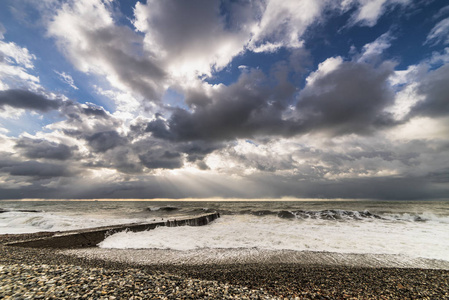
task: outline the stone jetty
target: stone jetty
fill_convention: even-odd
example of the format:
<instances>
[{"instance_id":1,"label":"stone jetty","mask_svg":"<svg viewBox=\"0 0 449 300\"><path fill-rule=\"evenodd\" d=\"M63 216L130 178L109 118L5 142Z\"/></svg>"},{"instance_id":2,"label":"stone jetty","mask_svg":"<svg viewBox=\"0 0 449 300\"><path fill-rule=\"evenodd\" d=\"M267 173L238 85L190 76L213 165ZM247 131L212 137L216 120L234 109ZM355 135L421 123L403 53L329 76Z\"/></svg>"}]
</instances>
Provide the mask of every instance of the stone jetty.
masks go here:
<instances>
[{"instance_id":1,"label":"stone jetty","mask_svg":"<svg viewBox=\"0 0 449 300\"><path fill-rule=\"evenodd\" d=\"M187 217L181 217L164 220L145 223L138 223L124 224L68 231L44 232L41 234L34 234L34 238L26 240L16 241L5 244L11 246L38 248L73 249L80 248L96 247L97 244L104 240L106 236L125 230L136 232L150 230L162 226L170 227L185 226L201 226L206 225L220 217L218 212L211 213Z\"/></svg>"}]
</instances>

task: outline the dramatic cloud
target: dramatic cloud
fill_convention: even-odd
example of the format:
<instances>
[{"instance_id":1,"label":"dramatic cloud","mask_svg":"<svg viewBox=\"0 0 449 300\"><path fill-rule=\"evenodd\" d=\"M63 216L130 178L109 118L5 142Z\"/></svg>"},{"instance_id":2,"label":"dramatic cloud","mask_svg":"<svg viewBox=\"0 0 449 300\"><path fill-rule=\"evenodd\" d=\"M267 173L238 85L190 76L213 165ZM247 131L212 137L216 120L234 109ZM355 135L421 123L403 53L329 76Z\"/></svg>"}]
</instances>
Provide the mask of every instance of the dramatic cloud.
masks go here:
<instances>
[{"instance_id":1,"label":"dramatic cloud","mask_svg":"<svg viewBox=\"0 0 449 300\"><path fill-rule=\"evenodd\" d=\"M212 70L220 70L228 64L233 57L243 51L246 43L249 39L251 27L255 25L257 13L260 11L255 3L248 2L222 3L216 0L209 1L199 0L183 2L169 0L167 1L148 1L146 5L138 2L135 9L136 18L134 24L138 30L145 34L145 49L161 58L171 74L192 76L205 74L210 75ZM226 15L219 16L224 5L226 9Z\"/></svg>"},{"instance_id":2,"label":"dramatic cloud","mask_svg":"<svg viewBox=\"0 0 449 300\"><path fill-rule=\"evenodd\" d=\"M0 173L7 173L12 176L24 176L40 178L61 177L69 177L79 173L65 165L50 163L42 163L34 161L10 161L2 159L0 162Z\"/></svg>"},{"instance_id":3,"label":"dramatic cloud","mask_svg":"<svg viewBox=\"0 0 449 300\"><path fill-rule=\"evenodd\" d=\"M8 106L16 108L29 109L44 112L57 109L63 104L60 100L51 100L42 95L38 94L25 90L13 89L8 90L0 91L0 107Z\"/></svg>"},{"instance_id":4,"label":"dramatic cloud","mask_svg":"<svg viewBox=\"0 0 449 300\"><path fill-rule=\"evenodd\" d=\"M114 24L111 9L106 2L99 1L83 0L64 4L49 24L48 33L57 39L57 43L61 50L70 60L77 69L83 72L90 72L107 78L111 85L138 93L149 100L155 101L160 91L160 85L165 75L163 70L157 64L150 52L143 52L142 45L142 37L135 33L131 28Z\"/></svg>"},{"instance_id":5,"label":"dramatic cloud","mask_svg":"<svg viewBox=\"0 0 449 300\"><path fill-rule=\"evenodd\" d=\"M285 0L230 1L226 0L161 1L143 0L132 3L122 0L78 0L21 1L5 0L0 3L1 20L0 29L0 198L60 198L245 197L367 198L380 199L433 199L447 197L449 178L449 90L448 5L439 1L381 0Z\"/></svg>"},{"instance_id":6,"label":"dramatic cloud","mask_svg":"<svg viewBox=\"0 0 449 300\"><path fill-rule=\"evenodd\" d=\"M17 141L16 148L23 152L24 156L28 158L35 159L43 158L48 159L63 160L67 160L73 156L73 148L63 144L59 144L41 139L22 138Z\"/></svg>"},{"instance_id":7,"label":"dramatic cloud","mask_svg":"<svg viewBox=\"0 0 449 300\"><path fill-rule=\"evenodd\" d=\"M105 152L110 149L114 148L120 145L122 145L126 143L126 139L125 139L119 135L116 131L107 131L103 132L97 132L94 134L87 137L86 138L90 147L95 151L98 152Z\"/></svg>"},{"instance_id":8,"label":"dramatic cloud","mask_svg":"<svg viewBox=\"0 0 449 300\"><path fill-rule=\"evenodd\" d=\"M174 111L167 123L161 119L156 119L148 124L147 130L153 133L155 137L177 140L227 140L242 137L250 137L255 134L269 134L286 132L290 131L291 122L282 120L282 112L285 107L285 101L292 96L293 89L286 93L281 99L275 90L266 89L265 84L268 79L259 71L254 70L247 73L243 73L235 84L215 90L210 97L198 93L193 95L193 98L188 101L196 107L192 113L186 110L179 108Z\"/></svg>"},{"instance_id":9,"label":"dramatic cloud","mask_svg":"<svg viewBox=\"0 0 449 300\"><path fill-rule=\"evenodd\" d=\"M311 75L307 80L308 84L300 94L295 112L285 104L292 99L295 88L289 88L287 83L275 82L283 88L283 94L279 94L277 90L266 89L268 79L259 70L242 74L237 83L217 90L209 98L198 93L187 101L195 106L193 112L177 108L167 122L158 118L148 124L146 130L153 133L156 138L178 140L228 140L236 138L249 138L262 135L280 135L287 136L314 131L323 131L335 135L354 133L362 134L371 132L378 128L394 125L393 118L383 110L394 102L393 91L389 88L388 79L393 73L393 64L386 63L376 68L369 64L352 62L343 62L338 59L329 59L321 65L319 70ZM285 118L288 111L292 116Z\"/></svg>"},{"instance_id":10,"label":"dramatic cloud","mask_svg":"<svg viewBox=\"0 0 449 300\"><path fill-rule=\"evenodd\" d=\"M170 152L166 150L162 149L157 149L155 152L153 148L153 150L148 152L144 154L139 155L139 158L145 167L152 169L162 168L167 169L173 169L182 167L183 163L182 162L182 157L180 153L174 152Z\"/></svg>"},{"instance_id":11,"label":"dramatic cloud","mask_svg":"<svg viewBox=\"0 0 449 300\"><path fill-rule=\"evenodd\" d=\"M421 81L418 87L418 93L424 96L424 100L417 103L413 110L416 114L420 114L435 117L439 117L448 116L449 110L449 65L444 65L436 70L429 72Z\"/></svg>"},{"instance_id":12,"label":"dramatic cloud","mask_svg":"<svg viewBox=\"0 0 449 300\"><path fill-rule=\"evenodd\" d=\"M385 126L393 125L392 117L383 110L393 103L394 98L387 81L388 77L392 75L393 69L391 64L387 63L376 68L368 64L349 62L343 62L335 69L316 79L301 92L297 107L303 126L309 130L322 130L333 134L368 133Z\"/></svg>"}]
</instances>

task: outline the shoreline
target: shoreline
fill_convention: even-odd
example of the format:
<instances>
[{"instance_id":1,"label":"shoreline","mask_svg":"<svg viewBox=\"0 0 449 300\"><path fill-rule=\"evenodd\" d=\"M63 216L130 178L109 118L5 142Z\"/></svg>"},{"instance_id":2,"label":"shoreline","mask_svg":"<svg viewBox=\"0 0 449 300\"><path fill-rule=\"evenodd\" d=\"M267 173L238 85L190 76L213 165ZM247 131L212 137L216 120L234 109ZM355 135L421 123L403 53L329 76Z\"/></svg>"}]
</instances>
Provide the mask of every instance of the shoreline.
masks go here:
<instances>
[{"instance_id":1,"label":"shoreline","mask_svg":"<svg viewBox=\"0 0 449 300\"><path fill-rule=\"evenodd\" d=\"M210 266L217 265L250 264L294 264L304 266L352 267L371 268L395 268L422 269L449 270L449 261L434 259L418 258L401 255L383 254L367 254L312 251L278 250L269 250L254 248L232 248L228 249L216 248L206 248L191 250L147 249L110 249L98 247L94 248L72 249L58 250L59 254L89 259L96 259L124 263L130 263L138 265L188 265L197 266L206 265Z\"/></svg>"},{"instance_id":2,"label":"shoreline","mask_svg":"<svg viewBox=\"0 0 449 300\"><path fill-rule=\"evenodd\" d=\"M409 299L418 298L449 299L449 270L413 268L396 268L331 265L317 263L309 264L294 262L271 261L251 262L252 261L203 264L173 264L162 263L140 264L132 260L114 261L106 258L91 257L44 248L26 248L1 245L8 241L20 239L19 235L0 236L0 298L10 296L34 293L33 297L44 299L52 297L56 298L81 297L97 299L127 299L133 296L137 299L156 298L174 299L179 298L210 299L216 298L263 299L279 299L285 297L289 299ZM139 250L127 250L137 255Z\"/></svg>"}]
</instances>

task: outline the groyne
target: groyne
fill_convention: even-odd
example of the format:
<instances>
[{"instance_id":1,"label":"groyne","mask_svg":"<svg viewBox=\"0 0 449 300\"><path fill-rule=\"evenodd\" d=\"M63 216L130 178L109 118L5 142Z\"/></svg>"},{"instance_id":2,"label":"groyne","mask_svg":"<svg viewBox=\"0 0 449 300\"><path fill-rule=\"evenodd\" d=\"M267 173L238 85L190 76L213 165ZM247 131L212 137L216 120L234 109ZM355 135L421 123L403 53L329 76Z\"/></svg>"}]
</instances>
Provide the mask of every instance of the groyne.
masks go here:
<instances>
[{"instance_id":1,"label":"groyne","mask_svg":"<svg viewBox=\"0 0 449 300\"><path fill-rule=\"evenodd\" d=\"M220 217L219 212L216 212L190 217L183 217L145 223L138 223L124 224L68 231L46 232L44 237L38 233L36 238L25 240L5 244L11 246L41 248L70 249L96 247L96 245L105 239L105 237L124 230L136 232L150 230L162 226L170 227L185 226L201 226L206 225Z\"/></svg>"}]
</instances>

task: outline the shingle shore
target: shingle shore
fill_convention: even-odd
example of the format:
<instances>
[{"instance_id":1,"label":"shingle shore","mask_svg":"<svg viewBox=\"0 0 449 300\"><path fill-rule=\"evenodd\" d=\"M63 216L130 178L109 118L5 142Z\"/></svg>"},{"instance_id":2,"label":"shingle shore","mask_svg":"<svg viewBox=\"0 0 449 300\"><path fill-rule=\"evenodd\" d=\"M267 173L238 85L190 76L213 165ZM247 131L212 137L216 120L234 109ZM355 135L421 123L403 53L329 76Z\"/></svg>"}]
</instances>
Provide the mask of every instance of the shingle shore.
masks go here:
<instances>
[{"instance_id":1,"label":"shingle shore","mask_svg":"<svg viewBox=\"0 0 449 300\"><path fill-rule=\"evenodd\" d=\"M160 265L138 266L131 263L116 263L108 261L82 258L58 254L53 250L0 246L0 299L76 299L256 299L276 299L280 298L295 299L449 299L449 270L439 270L382 268L363 268L274 263L270 264L237 264L215 265ZM14 237L0 237L0 243Z\"/></svg>"},{"instance_id":2,"label":"shingle shore","mask_svg":"<svg viewBox=\"0 0 449 300\"><path fill-rule=\"evenodd\" d=\"M247 288L217 282L186 278L174 275L156 273L150 274L142 270L132 268L124 270L111 270L103 268L87 268L71 265L44 265L15 264L11 265L0 266L0 298L24 299L58 299L62 298L71 299L146 299L150 298L187 299L231 299L235 298L244 299L273 299L263 290L251 290Z\"/></svg>"}]
</instances>

